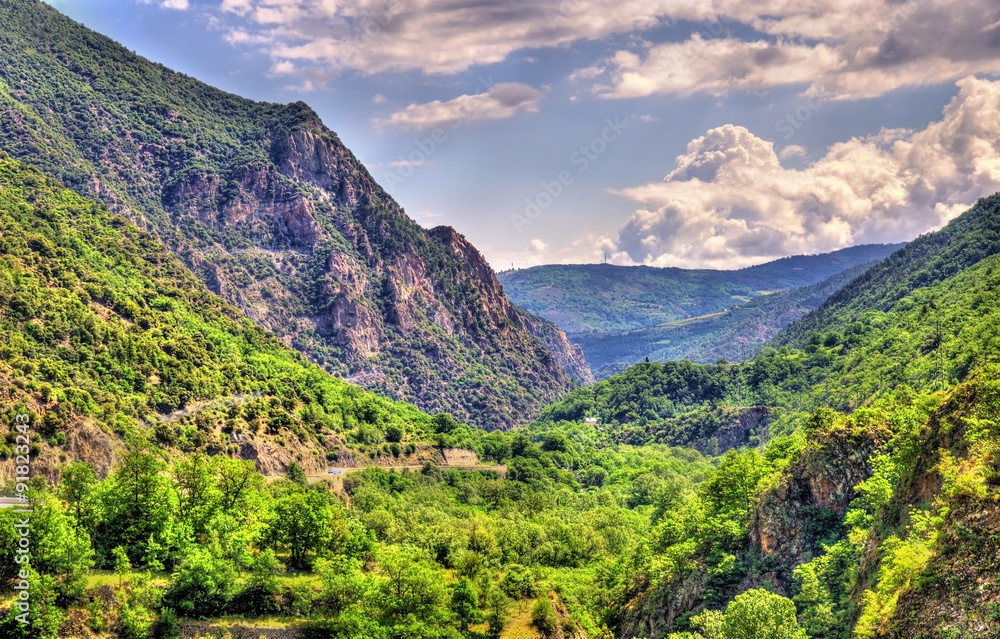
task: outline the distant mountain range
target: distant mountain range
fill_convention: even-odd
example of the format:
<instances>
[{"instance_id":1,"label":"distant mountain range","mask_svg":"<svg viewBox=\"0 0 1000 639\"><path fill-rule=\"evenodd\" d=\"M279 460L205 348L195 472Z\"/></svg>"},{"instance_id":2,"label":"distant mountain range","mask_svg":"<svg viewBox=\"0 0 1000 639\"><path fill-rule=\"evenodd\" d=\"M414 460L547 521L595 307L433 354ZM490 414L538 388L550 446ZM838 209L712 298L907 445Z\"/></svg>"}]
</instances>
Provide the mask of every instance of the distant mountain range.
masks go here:
<instances>
[{"instance_id":1,"label":"distant mountain range","mask_svg":"<svg viewBox=\"0 0 1000 639\"><path fill-rule=\"evenodd\" d=\"M411 401L429 412L445 411L483 428L505 428L529 420L542 406L591 376L581 354L554 325L511 305L481 253L450 227L425 230L412 221L306 104L260 104L216 89L137 56L111 40L76 23L38 0L0 0L0 148L59 180L79 194L98 200L163 240L211 290L327 370L393 398Z\"/></svg>"},{"instance_id":2,"label":"distant mountain range","mask_svg":"<svg viewBox=\"0 0 1000 639\"><path fill-rule=\"evenodd\" d=\"M863 245L815 256L794 256L743 269L730 271L600 265L550 265L500 273L499 278L512 301L560 326L574 343L580 345L596 377L602 379L648 357L653 360L688 359L698 362L710 362L720 358L736 361L752 355L755 349L797 319L821 304L827 297L864 270L858 267L885 258L903 244Z\"/></svg>"}]
</instances>

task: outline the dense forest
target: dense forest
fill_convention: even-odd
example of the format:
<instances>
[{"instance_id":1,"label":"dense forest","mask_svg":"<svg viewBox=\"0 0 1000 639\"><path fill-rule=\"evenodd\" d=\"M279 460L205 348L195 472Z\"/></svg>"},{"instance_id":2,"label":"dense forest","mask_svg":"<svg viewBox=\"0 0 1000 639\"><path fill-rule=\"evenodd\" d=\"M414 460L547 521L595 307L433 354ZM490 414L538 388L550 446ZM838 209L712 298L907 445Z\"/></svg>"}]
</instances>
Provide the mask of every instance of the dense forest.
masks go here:
<instances>
[{"instance_id":1,"label":"dense forest","mask_svg":"<svg viewBox=\"0 0 1000 639\"><path fill-rule=\"evenodd\" d=\"M962 237L994 222L1000 199L986 199L937 235L922 239L937 251L898 254L868 271L891 283L904 268L911 284L862 290L885 301L877 309L823 306L824 328L796 341L794 332L744 363L649 362L569 395L527 428L492 433L369 394L330 377L213 295L156 239L15 160L0 160L3 302L4 459L28 452L31 462L33 624L24 626L11 605L1 626L6 637L176 637L203 629L222 634L291 628L305 637L667 637L671 639L910 636L951 627L956 637L998 625L977 611L990 609L995 578L994 501L1000 479L997 450L996 325L998 255L984 255ZM14 602L14 510L2 509L2 551L8 605ZM17 440L16 414L29 414L33 427L27 452ZM446 454L459 448L474 456L462 466L450 465ZM992 585L970 595L969 580ZM925 278L909 259L937 274Z\"/></svg>"}]
</instances>

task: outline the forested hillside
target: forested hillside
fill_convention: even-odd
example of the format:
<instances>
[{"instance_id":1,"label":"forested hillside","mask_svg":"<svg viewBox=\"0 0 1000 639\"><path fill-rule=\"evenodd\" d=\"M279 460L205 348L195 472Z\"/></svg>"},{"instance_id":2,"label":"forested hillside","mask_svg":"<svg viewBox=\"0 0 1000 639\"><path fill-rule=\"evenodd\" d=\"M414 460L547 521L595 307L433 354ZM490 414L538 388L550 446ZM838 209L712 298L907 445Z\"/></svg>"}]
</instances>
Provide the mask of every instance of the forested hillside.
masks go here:
<instances>
[{"instance_id":1,"label":"forested hillside","mask_svg":"<svg viewBox=\"0 0 1000 639\"><path fill-rule=\"evenodd\" d=\"M227 614L250 633L269 633L276 623L293 632L336 638L517 637L832 637L989 636L997 631L996 602L996 497L999 493L996 342L1000 309L1000 254L967 260L967 266L898 292L893 302L806 338L804 349L769 348L745 364L648 363L569 395L529 428L490 433L371 395L331 378L207 291L158 240L13 160L0 162L4 314L5 458L19 454L14 413L31 414L32 515L33 626L20 625L9 597L2 632L9 637L175 637L181 632L222 632ZM960 236L993 222L1000 198L989 198L941 232L944 246L973 246ZM1 509L5 578L13 576L13 510ZM450 468L443 454L458 447L482 463ZM321 480L326 465L341 465L340 474ZM940 260L929 250L920 259L931 267ZM579 423L592 414L600 419L597 429Z\"/></svg>"},{"instance_id":2,"label":"forested hillside","mask_svg":"<svg viewBox=\"0 0 1000 639\"><path fill-rule=\"evenodd\" d=\"M867 270L872 263L855 266L815 284L759 296L716 313L670 322L656 326L617 333L583 333L573 335L572 339L581 346L597 379L605 379L646 358L655 361L688 360L699 363L713 363L721 359L738 362L751 358L764 344L801 317L820 306L827 298Z\"/></svg>"},{"instance_id":3,"label":"forested hillside","mask_svg":"<svg viewBox=\"0 0 1000 639\"><path fill-rule=\"evenodd\" d=\"M459 234L447 227L426 231L411 220L306 104L261 104L228 94L148 61L63 16L38 0L0 0L0 148L151 231L179 256L211 290L331 372L431 411L448 411L483 428L505 428L524 421L576 383L591 380L582 356L556 327L510 305L484 258Z\"/></svg>"},{"instance_id":4,"label":"forested hillside","mask_svg":"<svg viewBox=\"0 0 1000 639\"><path fill-rule=\"evenodd\" d=\"M499 273L499 278L511 300L532 312L556 323L573 338L588 333L619 333L718 312L737 305L761 294L816 284L850 268L884 258L902 245L863 245L815 256L794 256L755 266L732 271L645 267L626 267L604 264L574 265L547 265Z\"/></svg>"},{"instance_id":5,"label":"forested hillside","mask_svg":"<svg viewBox=\"0 0 1000 639\"><path fill-rule=\"evenodd\" d=\"M712 453L740 446L756 447L763 456L743 470L748 479L728 483L748 496L741 527L700 532L704 516L698 501L676 506L652 533L653 560L618 627L622 636L652 636L684 630L670 638L715 637L725 603L747 588L761 587L791 599L799 627L773 636L845 637L997 636L1000 619L991 612L997 605L995 536L997 528L995 502L1000 491L996 377L1000 374L1000 259L992 240L1000 226L1000 197L987 198L939 232L921 238L856 279L811 316L800 321L752 360L742 364L695 365L689 362L646 363L571 395L543 412L543 424L599 416L605 437L634 444L649 441L695 446ZM776 456L792 461L777 472L767 461ZM774 611L790 605L774 600Z\"/></svg>"},{"instance_id":6,"label":"forested hillside","mask_svg":"<svg viewBox=\"0 0 1000 639\"><path fill-rule=\"evenodd\" d=\"M14 160L3 156L0 160L0 308L0 371L5 388L0 408L8 417L23 409L34 416L36 443L32 446L33 471L55 480L68 457L89 460L102 475L109 471L133 438L154 440L163 449L254 457L260 467L282 472L292 461L316 471L347 451L345 441L365 441L367 431L377 431L380 444L387 429L399 433L395 439L404 444L432 431L430 417L408 404L392 402L331 377L207 290L166 247L152 236ZM0 445L0 458L13 458L13 430ZM12 479L13 466L0 466L0 479Z\"/></svg>"}]
</instances>

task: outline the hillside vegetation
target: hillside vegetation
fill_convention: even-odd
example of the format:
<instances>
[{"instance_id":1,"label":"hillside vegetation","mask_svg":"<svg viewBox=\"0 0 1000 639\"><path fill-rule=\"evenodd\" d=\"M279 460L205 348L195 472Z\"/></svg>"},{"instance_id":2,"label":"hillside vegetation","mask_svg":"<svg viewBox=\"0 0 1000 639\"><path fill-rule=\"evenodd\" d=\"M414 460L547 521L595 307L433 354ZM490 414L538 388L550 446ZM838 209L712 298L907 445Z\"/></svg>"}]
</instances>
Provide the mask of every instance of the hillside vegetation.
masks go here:
<instances>
[{"instance_id":1,"label":"hillside vegetation","mask_svg":"<svg viewBox=\"0 0 1000 639\"><path fill-rule=\"evenodd\" d=\"M679 506L651 535L654 557L671 557L667 569L647 568L645 586L636 590L617 629L624 636L709 637L727 601L748 588L762 587L793 600L799 626L809 637L988 637L1000 632L995 546L997 523L995 502L1000 494L1000 432L996 428L1000 292L1000 256L989 251L1000 222L1000 197L987 198L939 232L924 237L868 271L746 363L701 366L688 362L642 363L545 409L543 424L597 415L611 440L695 445L706 451L747 444L762 450L763 461L780 454L792 462L744 492L750 504L744 528L716 532L692 545L701 505ZM759 471L752 465L744 470L751 479Z\"/></svg>"}]
</instances>

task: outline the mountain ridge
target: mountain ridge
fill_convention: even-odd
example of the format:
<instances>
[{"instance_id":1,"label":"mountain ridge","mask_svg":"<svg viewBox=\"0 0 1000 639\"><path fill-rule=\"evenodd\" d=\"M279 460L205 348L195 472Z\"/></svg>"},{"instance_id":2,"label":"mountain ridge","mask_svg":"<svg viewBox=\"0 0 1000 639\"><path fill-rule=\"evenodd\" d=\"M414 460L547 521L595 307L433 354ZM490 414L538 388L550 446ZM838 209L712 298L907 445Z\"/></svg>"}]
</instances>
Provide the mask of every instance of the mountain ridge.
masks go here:
<instances>
[{"instance_id":1,"label":"mountain ridge","mask_svg":"<svg viewBox=\"0 0 1000 639\"><path fill-rule=\"evenodd\" d=\"M480 254L426 231L409 218L310 107L300 102L284 105L254 102L218 90L142 58L61 15L37 0L0 2L0 147L52 175L82 195L94 197L158 236L216 293L334 374L347 377L374 372L375 390L433 411L446 411L484 428L506 428L529 420L546 402L591 377L581 354L560 336L557 328L533 319L509 303Z\"/></svg>"}]
</instances>

